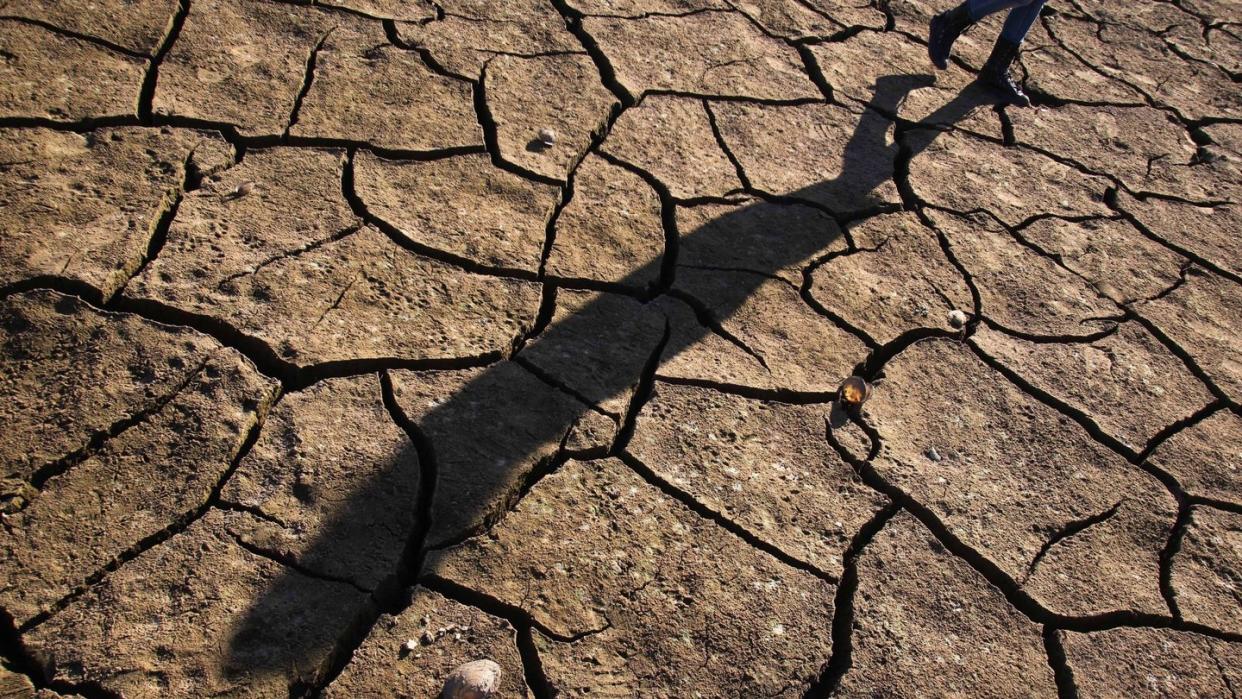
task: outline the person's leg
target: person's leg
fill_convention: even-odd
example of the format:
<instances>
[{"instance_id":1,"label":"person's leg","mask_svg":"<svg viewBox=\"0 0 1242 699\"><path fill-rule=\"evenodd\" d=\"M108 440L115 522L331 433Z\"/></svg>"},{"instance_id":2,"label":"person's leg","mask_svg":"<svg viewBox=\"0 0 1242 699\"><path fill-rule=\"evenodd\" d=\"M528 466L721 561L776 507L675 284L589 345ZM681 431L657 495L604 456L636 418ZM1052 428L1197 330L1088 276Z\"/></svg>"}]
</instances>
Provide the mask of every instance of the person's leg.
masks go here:
<instances>
[{"instance_id":1,"label":"person's leg","mask_svg":"<svg viewBox=\"0 0 1242 699\"><path fill-rule=\"evenodd\" d=\"M1021 44L1029 30L1037 19L1044 5L1046 4L1046 0L1034 0L1026 4L1016 7L1010 12L1003 26L1000 36L1016 44Z\"/></svg>"},{"instance_id":2,"label":"person's leg","mask_svg":"<svg viewBox=\"0 0 1242 699\"><path fill-rule=\"evenodd\" d=\"M1030 105L1030 100L1013 80L1009 72L1010 66L1017 55L1022 41L1038 16L1046 0L1035 0L1029 4L1013 9L1007 18L990 56L980 72L980 79L998 90L1006 103L1018 106L1026 107Z\"/></svg>"},{"instance_id":3,"label":"person's leg","mask_svg":"<svg viewBox=\"0 0 1242 699\"><path fill-rule=\"evenodd\" d=\"M967 0L956 7L933 17L930 23L928 45L929 55L934 65L941 70L946 68L952 45L958 36L970 26L987 15L1004 10L1035 4L1042 6L1044 0ZM1034 12L1037 17L1038 8Z\"/></svg>"},{"instance_id":4,"label":"person's leg","mask_svg":"<svg viewBox=\"0 0 1242 699\"><path fill-rule=\"evenodd\" d=\"M989 15L997 12L1019 8L1032 3L1033 0L967 0L964 4L966 5L972 20L976 22Z\"/></svg>"}]
</instances>

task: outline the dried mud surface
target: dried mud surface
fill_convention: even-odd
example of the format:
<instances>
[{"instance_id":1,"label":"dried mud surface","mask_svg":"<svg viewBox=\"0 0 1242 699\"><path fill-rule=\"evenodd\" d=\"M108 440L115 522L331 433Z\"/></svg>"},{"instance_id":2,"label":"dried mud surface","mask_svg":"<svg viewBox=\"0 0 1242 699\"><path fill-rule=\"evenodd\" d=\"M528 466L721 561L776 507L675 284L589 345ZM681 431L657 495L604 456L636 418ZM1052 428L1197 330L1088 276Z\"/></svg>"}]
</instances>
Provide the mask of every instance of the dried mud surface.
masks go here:
<instances>
[{"instance_id":1,"label":"dried mud surface","mask_svg":"<svg viewBox=\"0 0 1242 699\"><path fill-rule=\"evenodd\" d=\"M0 0L0 685L0 696L26 699L206 696L290 697L435 696L456 666L487 658L500 668L498 697L1218 697L1242 692L1242 19L1230 0L1050 2L1029 36L1014 73L1036 103L1030 110L997 107L975 78L1001 18L962 36L948 71L934 72L926 56L926 21L953 0L318 0ZM872 387L862 406L843 404L838 386L855 374Z\"/></svg>"}]
</instances>

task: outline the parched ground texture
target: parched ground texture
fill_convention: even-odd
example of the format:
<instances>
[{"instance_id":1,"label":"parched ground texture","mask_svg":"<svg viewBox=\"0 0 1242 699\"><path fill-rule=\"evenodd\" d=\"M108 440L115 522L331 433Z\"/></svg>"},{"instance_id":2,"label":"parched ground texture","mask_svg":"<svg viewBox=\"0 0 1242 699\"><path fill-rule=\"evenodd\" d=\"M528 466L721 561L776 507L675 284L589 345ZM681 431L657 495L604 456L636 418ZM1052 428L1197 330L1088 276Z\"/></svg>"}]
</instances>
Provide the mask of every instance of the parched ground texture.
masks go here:
<instances>
[{"instance_id":1,"label":"parched ground texture","mask_svg":"<svg viewBox=\"0 0 1242 699\"><path fill-rule=\"evenodd\" d=\"M1235 0L1052 0L1014 68L1037 108L997 109L973 79L1002 20L996 16L960 39L951 69L932 75L924 42L926 20L953 0L0 0L0 697L434 696L453 667L485 657L501 665L501 697L1236 697L1242 684L1242 12ZM856 374L874 384L861 409L835 403L839 381Z\"/></svg>"}]
</instances>

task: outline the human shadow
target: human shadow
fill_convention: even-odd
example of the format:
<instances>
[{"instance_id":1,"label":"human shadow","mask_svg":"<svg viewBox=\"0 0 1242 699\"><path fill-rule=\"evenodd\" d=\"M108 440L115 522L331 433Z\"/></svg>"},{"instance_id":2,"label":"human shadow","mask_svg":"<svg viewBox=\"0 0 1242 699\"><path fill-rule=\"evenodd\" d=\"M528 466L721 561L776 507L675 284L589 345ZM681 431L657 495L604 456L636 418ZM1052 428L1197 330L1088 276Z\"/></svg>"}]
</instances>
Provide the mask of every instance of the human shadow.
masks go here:
<instances>
[{"instance_id":1,"label":"human shadow","mask_svg":"<svg viewBox=\"0 0 1242 699\"><path fill-rule=\"evenodd\" d=\"M555 320L513 358L480 370L449 372L394 372L385 380L387 397L412 437L410 453L394 455L394 465L417 457L432 482L421 482L422 501L394 500L391 494L410 490L397 480L410 477L408 469L391 468L364 483L330 519L309 548L295 554L301 561L333 561L334 576L348 577L351 569L372 567L373 562L350 559L374 548L354 545L376 522L394 522L427 547L444 547L483 530L528 488L531 480L545 472L557 454L604 455L617 446L609 429L623 428L626 399L655 366L682 353L714 331L684 314L671 313L667 294L646 303L618 294L572 295L583 302ZM841 231L823 211L798 201L846 200L851 211L875 210L884 205L872 192L895 175L892 164L903 146L914 154L928 147L941 132L988 102L978 90L965 90L910 128L905 128L902 144L888 138L891 120L909 91L930 84L930 76L902 75L879 77L847 143L839 176L781 196L751 200L679 237L679 250L717 251L721 259L745 259L747 269L760 273L729 277L729 283L714 287L711 312L718 323L737 311L771 273L813 260L834 244ZM228 672L249 675L306 666L308 659L323 657L344 633L359 639L374 615L360 604L353 614L335 608L310 611L321 615L323 632L306 634L304 624L307 605L323 605L323 582L291 570L273 581L234 628L228 646ZM420 569L424 550L412 546L394 553L392 585L405 584L435 571ZM668 265L660 256L632 272L621 284L641 289ZM326 662L339 668L349 657L334 656ZM347 589L339 604L359 604ZM391 588L376 597L396 596Z\"/></svg>"}]
</instances>

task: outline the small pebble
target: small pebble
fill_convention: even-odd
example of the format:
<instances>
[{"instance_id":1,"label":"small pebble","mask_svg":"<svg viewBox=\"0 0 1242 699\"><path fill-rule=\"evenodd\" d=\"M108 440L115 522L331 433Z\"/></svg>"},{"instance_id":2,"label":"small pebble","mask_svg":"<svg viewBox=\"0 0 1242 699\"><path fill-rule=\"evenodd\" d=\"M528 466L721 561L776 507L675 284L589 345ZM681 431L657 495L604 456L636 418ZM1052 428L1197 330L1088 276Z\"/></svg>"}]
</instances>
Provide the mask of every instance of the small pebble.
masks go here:
<instances>
[{"instance_id":1,"label":"small pebble","mask_svg":"<svg viewBox=\"0 0 1242 699\"><path fill-rule=\"evenodd\" d=\"M240 184L221 198L227 199L236 199L250 194L254 191L256 186L253 181L248 181Z\"/></svg>"},{"instance_id":2,"label":"small pebble","mask_svg":"<svg viewBox=\"0 0 1242 699\"><path fill-rule=\"evenodd\" d=\"M556 143L556 133L551 129L545 128L540 131L538 135L538 139L544 146L551 147Z\"/></svg>"},{"instance_id":3,"label":"small pebble","mask_svg":"<svg viewBox=\"0 0 1242 699\"><path fill-rule=\"evenodd\" d=\"M491 699L499 687L501 672L500 666L492 660L483 659L466 663L458 667L447 677L438 699Z\"/></svg>"},{"instance_id":4,"label":"small pebble","mask_svg":"<svg viewBox=\"0 0 1242 699\"><path fill-rule=\"evenodd\" d=\"M966 324L968 317L963 311L955 309L948 314L948 321L951 326L955 328L961 328Z\"/></svg>"},{"instance_id":5,"label":"small pebble","mask_svg":"<svg viewBox=\"0 0 1242 699\"><path fill-rule=\"evenodd\" d=\"M419 644L416 639L408 639L403 645L404 650L412 652L418 648Z\"/></svg>"},{"instance_id":6,"label":"small pebble","mask_svg":"<svg viewBox=\"0 0 1242 699\"><path fill-rule=\"evenodd\" d=\"M933 447L926 449L925 456L926 454L927 458L934 462L940 462L942 458L938 451Z\"/></svg>"}]
</instances>

